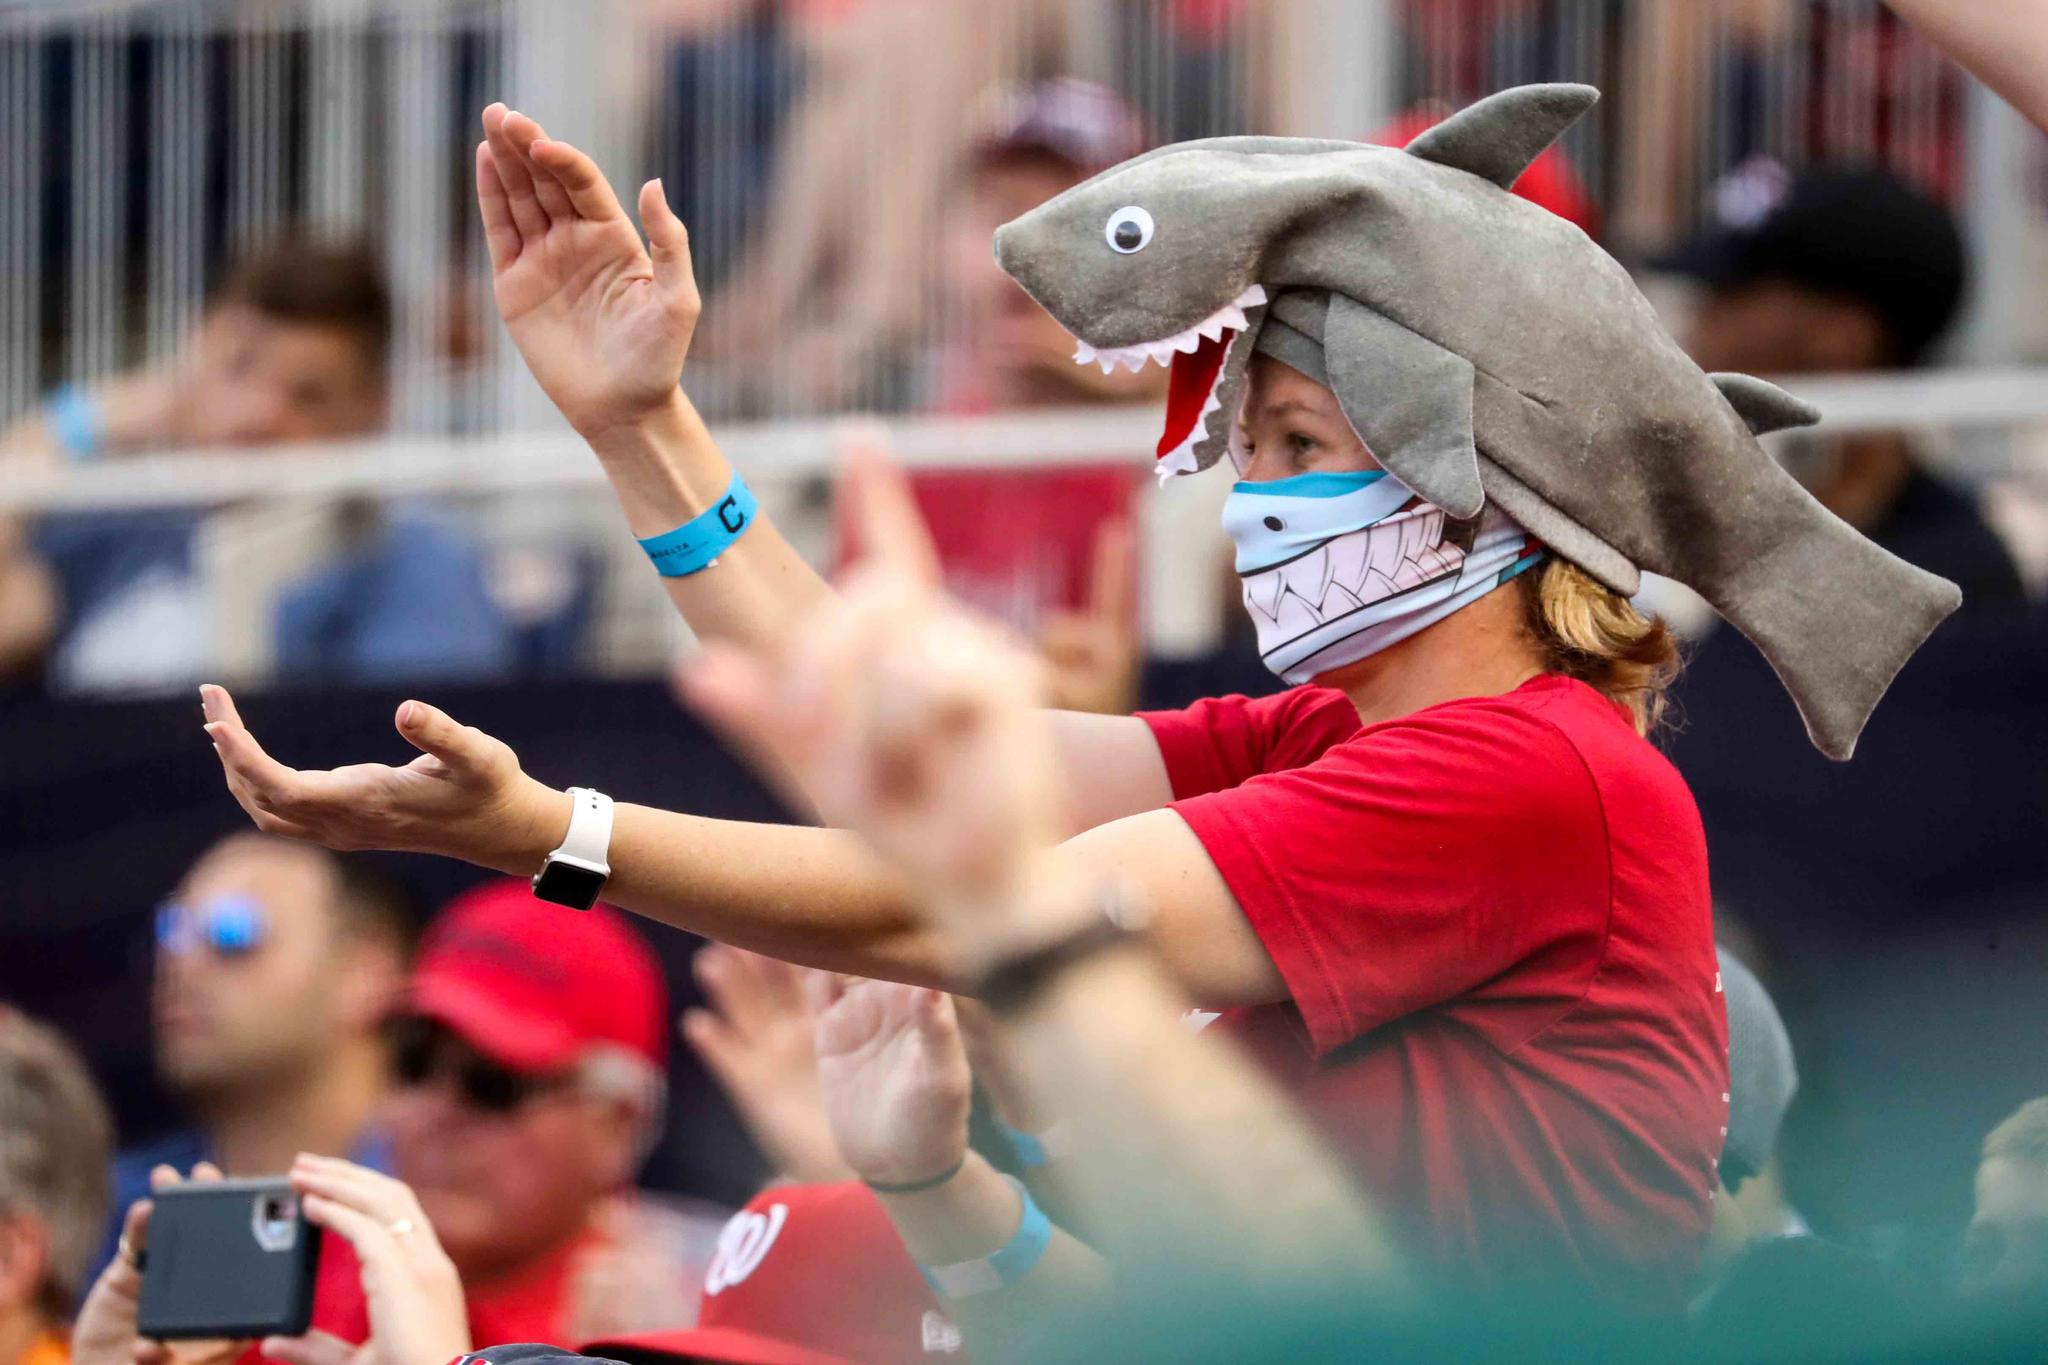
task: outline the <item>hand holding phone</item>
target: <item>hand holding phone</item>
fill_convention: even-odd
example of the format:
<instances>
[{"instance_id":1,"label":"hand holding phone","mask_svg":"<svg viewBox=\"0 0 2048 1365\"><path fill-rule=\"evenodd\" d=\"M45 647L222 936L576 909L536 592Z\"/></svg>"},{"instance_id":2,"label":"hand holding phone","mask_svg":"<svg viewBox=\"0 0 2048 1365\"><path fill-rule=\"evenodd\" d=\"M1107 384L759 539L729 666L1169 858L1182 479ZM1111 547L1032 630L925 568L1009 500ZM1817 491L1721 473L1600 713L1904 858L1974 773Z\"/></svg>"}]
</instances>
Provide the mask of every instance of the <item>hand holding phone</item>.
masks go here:
<instances>
[{"instance_id":1,"label":"hand holding phone","mask_svg":"<svg viewBox=\"0 0 2048 1365\"><path fill-rule=\"evenodd\" d=\"M160 1187L154 1195L137 1312L137 1329L142 1337L159 1340L242 1339L303 1333L310 1322L319 1243L318 1230L306 1220L297 1190L281 1179L194 1181Z\"/></svg>"},{"instance_id":2,"label":"hand holding phone","mask_svg":"<svg viewBox=\"0 0 2048 1365\"><path fill-rule=\"evenodd\" d=\"M288 1177L308 1222L348 1241L359 1263L370 1314L371 1340L358 1348L321 1331L265 1338L262 1354L286 1365L417 1365L424 1361L445 1361L469 1354L471 1345L460 1279L412 1190L403 1182L342 1159L301 1154Z\"/></svg>"},{"instance_id":3,"label":"hand holding phone","mask_svg":"<svg viewBox=\"0 0 2048 1365\"><path fill-rule=\"evenodd\" d=\"M141 1265L154 1203L146 1198L133 1204L125 1213L118 1254L103 1269L82 1306L72 1334L72 1365L222 1365L245 1351L247 1341L187 1341L174 1347L138 1334L138 1309L142 1283ZM151 1173L152 1188L158 1191L179 1184L182 1177L170 1166L160 1166ZM192 1171L194 1182L220 1181L220 1171L203 1162Z\"/></svg>"}]
</instances>

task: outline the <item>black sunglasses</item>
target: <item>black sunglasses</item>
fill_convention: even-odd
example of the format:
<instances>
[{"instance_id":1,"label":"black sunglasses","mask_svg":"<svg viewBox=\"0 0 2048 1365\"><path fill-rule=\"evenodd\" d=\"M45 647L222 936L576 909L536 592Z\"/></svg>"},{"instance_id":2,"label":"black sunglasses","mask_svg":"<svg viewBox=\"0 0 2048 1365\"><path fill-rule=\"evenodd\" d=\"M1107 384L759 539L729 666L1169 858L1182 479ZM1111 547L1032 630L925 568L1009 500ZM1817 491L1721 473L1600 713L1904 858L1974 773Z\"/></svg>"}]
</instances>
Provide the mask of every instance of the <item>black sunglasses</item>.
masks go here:
<instances>
[{"instance_id":1,"label":"black sunglasses","mask_svg":"<svg viewBox=\"0 0 2048 1365\"><path fill-rule=\"evenodd\" d=\"M466 1106L482 1114L509 1115L537 1097L564 1089L574 1082L572 1076L560 1073L532 1073L513 1070L479 1053L443 1025L419 1017L400 1017L390 1025L391 1058L397 1085L408 1088L424 1085L443 1075L449 1078Z\"/></svg>"}]
</instances>

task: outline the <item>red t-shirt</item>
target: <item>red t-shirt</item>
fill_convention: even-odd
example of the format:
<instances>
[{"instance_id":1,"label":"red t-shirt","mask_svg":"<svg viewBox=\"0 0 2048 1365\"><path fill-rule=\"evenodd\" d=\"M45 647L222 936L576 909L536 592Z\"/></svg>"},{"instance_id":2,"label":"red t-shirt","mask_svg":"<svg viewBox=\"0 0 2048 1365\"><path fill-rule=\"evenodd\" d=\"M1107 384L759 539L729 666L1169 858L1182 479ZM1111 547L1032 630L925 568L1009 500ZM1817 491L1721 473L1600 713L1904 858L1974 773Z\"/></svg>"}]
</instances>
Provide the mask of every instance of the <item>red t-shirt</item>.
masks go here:
<instances>
[{"instance_id":1,"label":"red t-shirt","mask_svg":"<svg viewBox=\"0 0 2048 1365\"><path fill-rule=\"evenodd\" d=\"M1255 701L1236 696L1146 716L1163 753L1180 815L1198 836L1286 981L1292 1003L1228 1011L1217 1024L1273 1068L1351 1159L1410 1245L1464 1284L1563 1274L1644 1305L1682 1304L1706 1234L1727 1112L1727 1039L1713 940L1703 829L1678 772L1597 692L1577 681L1544 675L1505 695L1455 701L1364 728L1344 694L1307 686Z\"/></svg>"}]
</instances>

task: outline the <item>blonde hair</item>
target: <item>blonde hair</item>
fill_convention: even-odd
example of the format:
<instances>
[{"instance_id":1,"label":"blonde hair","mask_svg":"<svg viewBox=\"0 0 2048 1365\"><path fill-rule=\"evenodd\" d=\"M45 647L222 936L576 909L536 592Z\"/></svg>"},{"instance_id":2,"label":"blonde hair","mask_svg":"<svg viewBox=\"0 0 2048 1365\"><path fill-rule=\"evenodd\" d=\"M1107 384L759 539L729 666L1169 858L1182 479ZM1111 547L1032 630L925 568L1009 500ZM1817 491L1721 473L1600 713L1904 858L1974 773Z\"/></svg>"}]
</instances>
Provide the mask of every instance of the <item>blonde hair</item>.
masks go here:
<instances>
[{"instance_id":1,"label":"blonde hair","mask_svg":"<svg viewBox=\"0 0 2048 1365\"><path fill-rule=\"evenodd\" d=\"M1571 562L1555 557L1520 576L1526 627L1542 653L1546 670L1581 680L1605 696L1628 715L1640 735L1649 736L1663 719L1667 704L1666 691L1678 673L1682 662L1675 634L1660 620L1640 613L1627 597L1609 588Z\"/></svg>"}]
</instances>

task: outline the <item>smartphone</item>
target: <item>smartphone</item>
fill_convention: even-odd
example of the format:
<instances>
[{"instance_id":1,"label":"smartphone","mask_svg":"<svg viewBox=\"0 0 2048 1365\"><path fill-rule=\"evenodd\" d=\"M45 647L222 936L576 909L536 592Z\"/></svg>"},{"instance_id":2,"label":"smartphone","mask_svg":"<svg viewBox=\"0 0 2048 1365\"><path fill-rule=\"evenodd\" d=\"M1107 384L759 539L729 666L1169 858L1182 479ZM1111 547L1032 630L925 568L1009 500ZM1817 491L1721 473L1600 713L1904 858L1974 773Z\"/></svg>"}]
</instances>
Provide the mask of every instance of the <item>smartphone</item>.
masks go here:
<instances>
[{"instance_id":1,"label":"smartphone","mask_svg":"<svg viewBox=\"0 0 2048 1365\"><path fill-rule=\"evenodd\" d=\"M296 1192L282 1178L189 1182L155 1192L148 1229L138 1312L139 1334L154 1339L236 1339L302 1334L310 1324L320 1230L306 1221Z\"/></svg>"}]
</instances>

